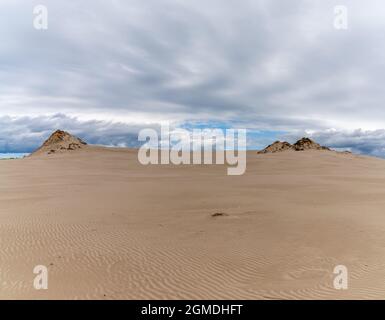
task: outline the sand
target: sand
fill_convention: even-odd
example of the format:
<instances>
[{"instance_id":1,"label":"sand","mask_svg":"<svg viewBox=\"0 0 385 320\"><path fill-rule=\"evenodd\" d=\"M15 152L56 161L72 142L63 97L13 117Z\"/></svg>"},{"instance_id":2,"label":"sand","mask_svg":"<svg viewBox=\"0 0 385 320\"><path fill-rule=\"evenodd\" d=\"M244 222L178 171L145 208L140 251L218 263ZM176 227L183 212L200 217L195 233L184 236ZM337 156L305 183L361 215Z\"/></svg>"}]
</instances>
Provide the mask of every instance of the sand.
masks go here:
<instances>
[{"instance_id":1,"label":"sand","mask_svg":"<svg viewBox=\"0 0 385 320\"><path fill-rule=\"evenodd\" d=\"M286 152L262 155L249 151L246 174L242 176L226 176L226 166L218 165L205 166L139 165L136 150L90 148L42 157L0 161L0 299L306 299L385 298L385 160L326 151ZM47 265L49 272L49 290L35 290L33 268L38 264ZM348 290L337 290L333 288L334 266L344 264L349 270Z\"/></svg>"}]
</instances>

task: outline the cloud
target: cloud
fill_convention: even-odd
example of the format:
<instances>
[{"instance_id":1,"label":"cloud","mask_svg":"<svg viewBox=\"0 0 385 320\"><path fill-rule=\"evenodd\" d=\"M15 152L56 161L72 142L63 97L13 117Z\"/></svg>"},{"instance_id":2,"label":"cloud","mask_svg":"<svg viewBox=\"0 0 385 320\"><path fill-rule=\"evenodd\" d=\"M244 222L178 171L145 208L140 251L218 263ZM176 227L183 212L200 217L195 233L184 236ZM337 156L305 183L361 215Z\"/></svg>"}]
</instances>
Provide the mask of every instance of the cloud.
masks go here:
<instances>
[{"instance_id":1,"label":"cloud","mask_svg":"<svg viewBox=\"0 0 385 320\"><path fill-rule=\"evenodd\" d=\"M381 157L385 157L385 129L373 130L363 130L359 129L350 131L346 130L342 131L333 129L335 130L328 130L317 132L299 132L281 135L280 138L284 140L288 140L289 142L293 142L304 136L310 137L322 145L328 146L336 150L344 151L345 150L360 154L364 154Z\"/></svg>"},{"instance_id":2,"label":"cloud","mask_svg":"<svg viewBox=\"0 0 385 320\"><path fill-rule=\"evenodd\" d=\"M333 7L344 3L332 0L306 0L280 1L254 0L235 1L209 0L116 0L107 2L100 0L67 1L61 0L46 0L42 3L48 7L48 31L37 31L32 26L34 0L1 0L0 7L3 17L0 21L0 118L9 120L0 137L3 149L12 149L14 137L4 134L8 129L23 137L26 149L31 149L39 137L47 134L46 128L52 128L60 124L89 135L90 140L116 145L129 138L136 129L165 121L184 123L200 121L228 123L258 131L294 132L309 130L321 132L334 128L341 131L361 129L361 134L385 129L385 92L381 86L385 82L384 61L385 43L382 38L385 28L383 16L385 9L381 0L374 0L367 4L354 0L347 2L349 22L349 30L336 30L333 26ZM92 133L79 128L84 124L92 124L97 130ZM21 131L26 127L34 129L33 134ZM17 123L16 118L25 120L23 125ZM39 130L34 127L37 122L42 126ZM57 112L65 116L58 120Z\"/></svg>"},{"instance_id":3,"label":"cloud","mask_svg":"<svg viewBox=\"0 0 385 320\"><path fill-rule=\"evenodd\" d=\"M23 117L12 117L6 116L0 117L0 153L31 152L41 145L49 136L54 131L59 128L68 131L89 143L109 146L128 147L138 147L138 133L143 127L131 123L121 123L98 120L82 121L74 117L69 117L62 114L57 114L52 116L47 116L31 117L27 116ZM152 128L158 131L159 127L157 124L150 125L146 124L145 128Z\"/></svg>"},{"instance_id":4,"label":"cloud","mask_svg":"<svg viewBox=\"0 0 385 320\"><path fill-rule=\"evenodd\" d=\"M120 147L129 147L136 148L141 146L145 143L138 140L139 132L143 129L154 129L158 134L159 142L166 137L161 137L161 125L157 123L147 124L140 124L99 120L92 120L84 121L74 117L70 117L60 113L50 116L44 116L32 117L28 116L20 117L14 117L6 116L0 117L0 153L18 153L31 152L35 150L56 130L60 128L73 134L90 144ZM183 136L178 136L178 132L185 129L190 134L190 138L192 138L193 129L202 129L203 134L205 129L219 129L223 130L233 127L231 123L210 122L204 123L191 122L183 123L174 122L176 123L162 123L168 126L170 133L170 137L177 140L171 142L171 145L177 143L179 139L183 140ZM248 140L248 148L261 148L272 139L274 139L283 132L269 131L254 131L249 131ZM226 131L222 131L224 135Z\"/></svg>"}]
</instances>

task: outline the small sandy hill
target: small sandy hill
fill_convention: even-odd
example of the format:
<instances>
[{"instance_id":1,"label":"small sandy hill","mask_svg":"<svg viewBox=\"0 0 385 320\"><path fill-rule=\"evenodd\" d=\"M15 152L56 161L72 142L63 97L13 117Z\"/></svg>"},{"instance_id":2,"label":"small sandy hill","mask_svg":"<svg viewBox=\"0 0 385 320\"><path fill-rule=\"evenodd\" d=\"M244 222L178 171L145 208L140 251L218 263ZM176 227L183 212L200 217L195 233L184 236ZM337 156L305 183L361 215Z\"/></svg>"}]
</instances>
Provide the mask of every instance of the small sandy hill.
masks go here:
<instances>
[{"instance_id":1,"label":"small sandy hill","mask_svg":"<svg viewBox=\"0 0 385 320\"><path fill-rule=\"evenodd\" d=\"M50 154L69 151L80 149L85 147L88 144L79 138L72 135L65 131L57 130L44 142L42 146L32 153L32 155Z\"/></svg>"},{"instance_id":2,"label":"small sandy hill","mask_svg":"<svg viewBox=\"0 0 385 320\"><path fill-rule=\"evenodd\" d=\"M296 151L311 150L330 150L329 148L321 146L321 145L308 138L304 137L296 142L293 146L293 147Z\"/></svg>"},{"instance_id":3,"label":"small sandy hill","mask_svg":"<svg viewBox=\"0 0 385 320\"><path fill-rule=\"evenodd\" d=\"M264 149L258 152L259 153L272 153L279 152L287 150L293 149L293 146L289 143L284 141L284 142L279 141L275 141L274 143L269 145Z\"/></svg>"},{"instance_id":4,"label":"small sandy hill","mask_svg":"<svg viewBox=\"0 0 385 320\"><path fill-rule=\"evenodd\" d=\"M258 152L259 154L272 153L285 151L290 150L296 151L315 150L331 150L327 147L322 146L311 139L304 137L302 138L292 145L286 141L282 142L280 141L276 141L262 150Z\"/></svg>"}]
</instances>

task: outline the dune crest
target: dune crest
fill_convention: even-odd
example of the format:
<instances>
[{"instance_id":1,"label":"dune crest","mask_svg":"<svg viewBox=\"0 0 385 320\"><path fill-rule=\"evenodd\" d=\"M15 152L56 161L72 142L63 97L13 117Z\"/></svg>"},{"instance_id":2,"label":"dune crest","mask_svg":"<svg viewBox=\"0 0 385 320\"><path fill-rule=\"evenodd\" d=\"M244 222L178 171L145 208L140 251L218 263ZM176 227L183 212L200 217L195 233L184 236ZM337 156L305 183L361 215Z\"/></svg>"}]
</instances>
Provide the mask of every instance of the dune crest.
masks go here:
<instances>
[{"instance_id":1,"label":"dune crest","mask_svg":"<svg viewBox=\"0 0 385 320\"><path fill-rule=\"evenodd\" d=\"M279 141L275 141L274 143L269 145L264 149L258 152L259 153L263 154L264 153L272 153L284 151L293 149L293 145L285 141L283 142Z\"/></svg>"},{"instance_id":2,"label":"dune crest","mask_svg":"<svg viewBox=\"0 0 385 320\"><path fill-rule=\"evenodd\" d=\"M322 146L314 141L306 137L303 137L295 143L293 145L285 141L281 142L282 141L276 141L272 144L268 145L267 147L260 151L257 152L260 154L273 153L286 151L289 150L295 151L316 150L330 150L328 147Z\"/></svg>"},{"instance_id":3,"label":"dune crest","mask_svg":"<svg viewBox=\"0 0 385 320\"><path fill-rule=\"evenodd\" d=\"M296 151L311 150L331 150L327 147L321 146L321 145L312 140L308 138L304 137L296 142L293 146Z\"/></svg>"},{"instance_id":4,"label":"dune crest","mask_svg":"<svg viewBox=\"0 0 385 320\"><path fill-rule=\"evenodd\" d=\"M61 130L56 130L38 149L31 154L31 155L54 154L52 153L71 151L83 148L88 144L77 137L72 135L65 131Z\"/></svg>"}]
</instances>

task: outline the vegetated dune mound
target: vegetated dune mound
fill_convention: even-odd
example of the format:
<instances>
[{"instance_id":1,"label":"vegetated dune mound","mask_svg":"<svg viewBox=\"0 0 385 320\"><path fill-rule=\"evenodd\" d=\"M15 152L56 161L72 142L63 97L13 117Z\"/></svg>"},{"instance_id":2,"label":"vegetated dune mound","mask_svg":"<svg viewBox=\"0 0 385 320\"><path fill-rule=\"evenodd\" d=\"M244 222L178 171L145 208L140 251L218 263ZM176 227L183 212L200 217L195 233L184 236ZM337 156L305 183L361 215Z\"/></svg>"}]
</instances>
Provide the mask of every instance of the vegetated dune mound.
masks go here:
<instances>
[{"instance_id":1,"label":"vegetated dune mound","mask_svg":"<svg viewBox=\"0 0 385 320\"><path fill-rule=\"evenodd\" d=\"M308 138L304 137L296 142L293 146L296 151L311 150L331 150L327 147L321 146L321 145Z\"/></svg>"},{"instance_id":2,"label":"vegetated dune mound","mask_svg":"<svg viewBox=\"0 0 385 320\"><path fill-rule=\"evenodd\" d=\"M262 150L258 152L259 154L272 153L281 152L289 150L295 151L316 150L330 150L328 147L322 146L309 138L303 137L295 143L293 145L285 141L281 142L282 141L276 141Z\"/></svg>"},{"instance_id":3,"label":"vegetated dune mound","mask_svg":"<svg viewBox=\"0 0 385 320\"><path fill-rule=\"evenodd\" d=\"M83 148L88 144L77 137L72 135L65 131L57 130L34 152L30 155L35 155L50 154L71 151Z\"/></svg>"},{"instance_id":4,"label":"vegetated dune mound","mask_svg":"<svg viewBox=\"0 0 385 320\"><path fill-rule=\"evenodd\" d=\"M272 153L284 151L293 149L293 145L287 142L275 141L274 143L269 145L264 149L258 152L261 153Z\"/></svg>"}]
</instances>

